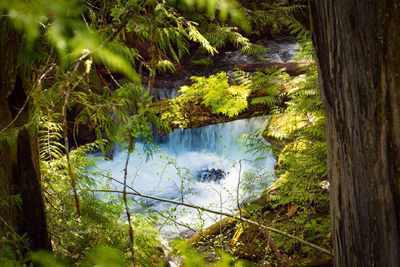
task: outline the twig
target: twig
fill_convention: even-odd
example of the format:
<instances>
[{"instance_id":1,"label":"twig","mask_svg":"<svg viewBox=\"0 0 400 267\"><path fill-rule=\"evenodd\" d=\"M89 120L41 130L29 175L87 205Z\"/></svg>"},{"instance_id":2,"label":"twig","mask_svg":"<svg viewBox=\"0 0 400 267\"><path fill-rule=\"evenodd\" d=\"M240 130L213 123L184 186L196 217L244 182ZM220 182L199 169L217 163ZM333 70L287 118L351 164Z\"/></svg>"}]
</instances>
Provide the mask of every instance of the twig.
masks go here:
<instances>
[{"instance_id":1,"label":"twig","mask_svg":"<svg viewBox=\"0 0 400 267\"><path fill-rule=\"evenodd\" d=\"M301 243L309 247L313 248L322 252L328 255L332 256L332 253L326 249L316 245L297 237L277 229L267 226L251 220L245 218L241 218L238 216L224 212L217 211L195 205L177 201L158 197L148 195L137 192L126 192L118 190L114 190L92 189L81 189L89 191L96 192L118 193L134 195L141 197L155 200L175 204L180 205L215 214L219 215L223 215L255 225L261 228L266 229L270 231L287 237L296 240Z\"/></svg>"},{"instance_id":2,"label":"twig","mask_svg":"<svg viewBox=\"0 0 400 267\"><path fill-rule=\"evenodd\" d=\"M104 63L104 59L103 61L104 65L108 73L116 85L120 88L122 88L122 87L119 83L114 77L108 68L105 62Z\"/></svg>"},{"instance_id":3,"label":"twig","mask_svg":"<svg viewBox=\"0 0 400 267\"><path fill-rule=\"evenodd\" d=\"M180 221L175 220L169 216L165 216L162 212L155 210L154 211L161 216L166 219L166 221L170 220L175 224L186 228L194 232L194 233L198 233L201 237L205 239L214 247L214 245L211 239L207 236L200 232L197 231L199 230L194 229L188 225L184 223L178 222ZM181 232L180 234L182 234Z\"/></svg>"},{"instance_id":4,"label":"twig","mask_svg":"<svg viewBox=\"0 0 400 267\"><path fill-rule=\"evenodd\" d=\"M122 182L121 182L118 180L112 177L107 175L102 175L105 177L118 183L122 185L127 186L125 187L133 191L134 192L139 194L138 190L137 192L136 190L125 183L125 184Z\"/></svg>"},{"instance_id":5,"label":"twig","mask_svg":"<svg viewBox=\"0 0 400 267\"><path fill-rule=\"evenodd\" d=\"M72 90L74 90L79 84L82 80L84 76L82 76L74 86L70 86L68 81L68 84L67 82L68 88L65 98L64 104L62 108L62 112L63 122L62 126L63 130L64 143L65 147L67 162L67 169L68 175L71 179L71 183L74 195L74 200L77 211L77 217L80 217L80 201L79 197L77 193L75 177L71 167L69 148L68 132L67 117L67 109L70 95ZM79 66L79 62L75 65Z\"/></svg>"},{"instance_id":6,"label":"twig","mask_svg":"<svg viewBox=\"0 0 400 267\"><path fill-rule=\"evenodd\" d=\"M251 160L241 159L239 161L239 169L238 178L237 193L237 197L236 195L237 201L237 206L239 213L239 214L242 219L242 211L240 205L239 198L241 178L242 162L243 161L247 161L252 162Z\"/></svg>"},{"instance_id":7,"label":"twig","mask_svg":"<svg viewBox=\"0 0 400 267\"><path fill-rule=\"evenodd\" d=\"M20 237L16 231L14 230L12 226L9 226L11 225L7 223L2 217L1 215L0 217L0 221L2 221L5 226L6 226L20 238Z\"/></svg>"},{"instance_id":8,"label":"twig","mask_svg":"<svg viewBox=\"0 0 400 267\"><path fill-rule=\"evenodd\" d=\"M128 167L129 159L131 154L132 148L134 144L134 140L132 139L131 138L129 145L127 157L125 164L124 173L124 179L123 186L124 184L123 193L123 199L126 213L128 221L129 227L130 248L131 250L132 256L131 254L131 259L133 266L136 266L134 256L134 239L132 226L131 221L131 215L128 207L126 194L127 195L126 189L127 187L127 181Z\"/></svg>"},{"instance_id":9,"label":"twig","mask_svg":"<svg viewBox=\"0 0 400 267\"><path fill-rule=\"evenodd\" d=\"M48 70L41 75L37 82L37 86L40 86L41 85L42 81L49 72L53 70L52 69L56 66L53 64Z\"/></svg>"},{"instance_id":10,"label":"twig","mask_svg":"<svg viewBox=\"0 0 400 267\"><path fill-rule=\"evenodd\" d=\"M89 31L90 31L90 27L83 13L81 13L81 16L83 20L85 23L85 24Z\"/></svg>"},{"instance_id":11,"label":"twig","mask_svg":"<svg viewBox=\"0 0 400 267\"><path fill-rule=\"evenodd\" d=\"M116 26L114 30L108 37L106 40L106 42L109 42L113 40L124 27L125 26L126 26L129 21L130 18L135 12L131 10L127 13L126 14L124 18L121 23Z\"/></svg>"},{"instance_id":12,"label":"twig","mask_svg":"<svg viewBox=\"0 0 400 267\"><path fill-rule=\"evenodd\" d=\"M279 251L275 243L272 239L272 238L268 232L264 229L261 230L261 231L268 241L269 246L270 246L274 253L276 257L282 260L286 263L289 264L285 258L282 255Z\"/></svg>"},{"instance_id":13,"label":"twig","mask_svg":"<svg viewBox=\"0 0 400 267\"><path fill-rule=\"evenodd\" d=\"M101 9L97 7L90 3L91 2L85 1L86 5L87 5L92 8L98 11Z\"/></svg>"}]
</instances>

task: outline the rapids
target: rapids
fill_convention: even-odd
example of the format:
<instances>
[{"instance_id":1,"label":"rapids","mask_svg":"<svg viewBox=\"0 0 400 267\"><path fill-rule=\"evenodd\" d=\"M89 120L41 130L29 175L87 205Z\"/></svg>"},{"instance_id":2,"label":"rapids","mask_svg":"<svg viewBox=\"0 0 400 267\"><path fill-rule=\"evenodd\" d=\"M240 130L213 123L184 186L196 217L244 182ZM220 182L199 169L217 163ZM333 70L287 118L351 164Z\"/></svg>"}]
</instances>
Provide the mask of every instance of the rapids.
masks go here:
<instances>
[{"instance_id":1,"label":"rapids","mask_svg":"<svg viewBox=\"0 0 400 267\"><path fill-rule=\"evenodd\" d=\"M144 152L143 144L137 142L135 151L131 155L128 168L128 185L141 193L188 203L221 211L233 213L242 202L257 197L273 178L273 171L276 160L269 153L261 160L256 160L257 156L240 149L243 144L237 141L241 135L253 131L259 132L266 127L267 117L254 118L207 126L201 128L184 130L176 129L167 136L156 138L157 149L148 161ZM134 197L137 204L134 209L139 212L147 212L142 205L157 211L164 211L171 208L176 210L174 220L189 224L196 229L209 225L221 217L216 215L203 214L194 209L175 207L170 204L151 200L145 200ZM261 55L268 62L286 62L291 60L298 42L294 39L278 40L273 41L260 41L259 44L266 46L269 50ZM214 67L209 73L224 71L230 72L236 64L260 62L258 58L243 55L239 49L234 51L228 51L220 55ZM97 162L104 173L106 172L123 183L123 172L127 156L127 152L118 148L112 161ZM169 89L155 88L155 99L170 98L175 97L179 94L176 89ZM248 190L244 190L246 182L244 172L264 173L255 178L253 184L247 185ZM164 225L161 221L164 235L168 232L178 233L182 229L178 226ZM122 184L111 181L102 181L113 189L122 189ZM209 173L213 175L218 174L218 179L208 179Z\"/></svg>"},{"instance_id":2,"label":"rapids","mask_svg":"<svg viewBox=\"0 0 400 267\"><path fill-rule=\"evenodd\" d=\"M149 160L147 160L141 143L137 143L135 151L131 155L128 168L128 185L141 193L184 202L227 212L232 212L237 208L237 204L247 199L256 197L268 183L268 179L271 179L275 160L271 155L267 155L264 159L256 161L257 156L247 152L240 147L244 144L237 141L240 136L250 131L259 131L264 128L268 119L264 117L254 118L207 126L202 128L183 130L177 129L162 140L158 140L158 149ZM123 181L123 171L128 153L124 150L117 150L113 160L98 162L104 172L108 172L113 178ZM239 199L237 194L239 177L239 170L243 181L243 174L247 171L261 169L272 174L263 180L258 179L252 188L251 193L244 194L243 190L239 186ZM197 218L197 211L193 210L181 213L178 217L181 222L190 223L196 222L208 225L219 216L204 216L204 218ZM225 174L223 179L216 181L200 181L195 177L204 169L222 170ZM146 201L146 205L158 211L165 210L171 204L153 201ZM122 184L111 181L110 188L121 190ZM142 210L139 204L136 209Z\"/></svg>"}]
</instances>

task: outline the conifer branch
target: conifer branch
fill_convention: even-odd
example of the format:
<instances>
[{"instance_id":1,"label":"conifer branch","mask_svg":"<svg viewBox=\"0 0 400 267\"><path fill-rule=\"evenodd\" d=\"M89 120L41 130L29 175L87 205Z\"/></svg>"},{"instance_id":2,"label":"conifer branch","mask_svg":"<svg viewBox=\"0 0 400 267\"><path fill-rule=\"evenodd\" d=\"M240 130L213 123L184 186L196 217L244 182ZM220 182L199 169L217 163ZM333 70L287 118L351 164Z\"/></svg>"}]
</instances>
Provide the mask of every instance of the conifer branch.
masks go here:
<instances>
[{"instance_id":1,"label":"conifer branch","mask_svg":"<svg viewBox=\"0 0 400 267\"><path fill-rule=\"evenodd\" d=\"M119 33L127 24L129 21L129 20L134 13L132 10L127 13L126 14L122 22L115 27L114 31L110 34L106 40L106 43L111 42Z\"/></svg>"},{"instance_id":2,"label":"conifer branch","mask_svg":"<svg viewBox=\"0 0 400 267\"><path fill-rule=\"evenodd\" d=\"M159 49L157 39L157 31L156 16L155 12L154 7L152 7L151 28L151 41L150 39L151 51L150 72L148 80L148 86L147 91L150 96L151 94L154 86L156 75L156 71L159 59Z\"/></svg>"},{"instance_id":3,"label":"conifer branch","mask_svg":"<svg viewBox=\"0 0 400 267\"><path fill-rule=\"evenodd\" d=\"M134 11L129 11L125 16L122 22L115 27L114 31L110 34L102 45L102 46L105 44L110 42L115 39L115 38L119 33L126 25L129 21L130 17L134 14ZM74 61L78 64L75 65L74 72L76 72L78 68L80 62L88 58L92 53L93 52L88 52L84 54L79 58Z\"/></svg>"}]
</instances>

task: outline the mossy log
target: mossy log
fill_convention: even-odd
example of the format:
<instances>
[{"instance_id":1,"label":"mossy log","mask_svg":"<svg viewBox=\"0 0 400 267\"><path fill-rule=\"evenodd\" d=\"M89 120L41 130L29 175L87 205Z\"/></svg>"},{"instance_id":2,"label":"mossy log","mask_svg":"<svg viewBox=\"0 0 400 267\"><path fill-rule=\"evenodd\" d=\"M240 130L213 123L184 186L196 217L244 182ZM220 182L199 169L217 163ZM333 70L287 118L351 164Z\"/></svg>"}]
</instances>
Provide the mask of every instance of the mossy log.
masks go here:
<instances>
[{"instance_id":1,"label":"mossy log","mask_svg":"<svg viewBox=\"0 0 400 267\"><path fill-rule=\"evenodd\" d=\"M279 266L295 266L299 265L310 266L332 266L332 259L330 255L313 251L300 255L291 250L286 255L283 245L285 241L281 236L267 230L256 225L247 223L234 218L226 218L215 223L203 231L197 233L186 241L197 248L200 251L209 251L215 249L215 245L223 248L237 257L260 263L267 264L266 266L273 266L268 264L276 264ZM287 205L279 205L274 207L274 202L269 195L265 195L248 204L246 207L243 207L241 213L244 218L248 218L259 222L264 225L269 225L274 224L278 219L280 224L286 227L296 224L296 220L291 217L297 217L298 204L294 203ZM264 261L267 254L269 259Z\"/></svg>"},{"instance_id":2,"label":"mossy log","mask_svg":"<svg viewBox=\"0 0 400 267\"><path fill-rule=\"evenodd\" d=\"M188 102L181 112L182 120L185 124L166 120L164 121L170 129L181 128L189 129L190 128L196 128L214 124L228 122L236 120L268 115L271 109L272 108L265 104L251 104L252 99L256 97L265 96L265 92L261 92L252 93L248 99L248 106L246 109L236 116L230 117L226 115L213 113L211 108L201 104L201 98L199 97L197 101ZM160 117L166 112L170 112L170 108L171 99L160 101L151 104L151 109L154 114ZM283 106L287 98L283 95L276 106ZM281 90L283 91L287 91L286 87Z\"/></svg>"},{"instance_id":3,"label":"mossy log","mask_svg":"<svg viewBox=\"0 0 400 267\"><path fill-rule=\"evenodd\" d=\"M213 238L221 232L223 232L225 229L232 228L236 225L237 220L233 218L229 217L227 217L217 222L207 228L203 231L202 232L198 232L194 235L188 239L188 243L195 244L202 240L210 238Z\"/></svg>"},{"instance_id":4,"label":"mossy log","mask_svg":"<svg viewBox=\"0 0 400 267\"><path fill-rule=\"evenodd\" d=\"M238 115L233 117L231 117L221 114L213 114L211 108L206 106L202 104L196 104L192 103L185 111L183 116L185 117L185 125L182 127L182 125L172 122L165 121L172 130L177 128L184 128L186 129L203 127L209 125L237 120L266 115L269 113L270 109L268 106L259 104L255 105L249 105L249 107ZM169 107L170 100L164 100L152 104L151 107L153 111L156 115L161 116L165 112L169 111L170 105Z\"/></svg>"},{"instance_id":5,"label":"mossy log","mask_svg":"<svg viewBox=\"0 0 400 267\"><path fill-rule=\"evenodd\" d=\"M187 129L190 128L196 128L214 124L228 122L240 119L244 119L254 117L267 115L270 112L271 108L282 107L287 99L285 94L280 95L278 103L275 106L271 107L265 104L252 104L252 98L267 96L265 90L260 90L252 93L248 98L248 106L246 109L236 116L230 117L226 115L213 113L211 108L201 104L202 100L200 97L194 101L188 101L181 111L181 117L179 122L173 121L164 121L168 126L172 130L179 127ZM285 68L286 72L293 76L305 73L307 67L314 63L310 62L303 62L297 63L293 62L283 63L272 62L274 63L248 64L240 65L239 68L248 71L253 71L267 67ZM163 101L159 101L151 104L151 108L154 114L160 117L166 112L170 112L170 106L171 100L168 99ZM281 88L281 92L287 92L292 85L289 84Z\"/></svg>"}]
</instances>

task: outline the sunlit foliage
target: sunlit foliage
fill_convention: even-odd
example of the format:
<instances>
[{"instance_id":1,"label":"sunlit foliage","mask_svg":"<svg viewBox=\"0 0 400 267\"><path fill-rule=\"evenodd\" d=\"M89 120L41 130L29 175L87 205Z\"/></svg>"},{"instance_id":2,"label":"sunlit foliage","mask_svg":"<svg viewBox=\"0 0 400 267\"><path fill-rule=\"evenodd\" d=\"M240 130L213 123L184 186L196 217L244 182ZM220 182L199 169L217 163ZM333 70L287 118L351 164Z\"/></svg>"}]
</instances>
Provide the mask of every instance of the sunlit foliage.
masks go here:
<instances>
[{"instance_id":1,"label":"sunlit foliage","mask_svg":"<svg viewBox=\"0 0 400 267\"><path fill-rule=\"evenodd\" d=\"M10 21L15 28L23 33L24 43L20 51L19 66L30 69L32 85L28 90L31 119L28 126L37 129L41 178L49 231L55 254L64 259L58 260L52 256L41 253L26 257L26 252L29 248L29 240L12 232L1 238L0 264L24 264L30 261L48 266L62 266L75 264L124 266L132 256L138 265L151 266L164 262L159 237L150 218L134 213L131 225L126 223L123 203L133 207L137 204L132 200L125 201L114 195L90 192L92 187L100 187L107 178L107 174L95 172L96 158L86 156L94 152L100 157L110 151L114 142L119 142L122 148L132 148L138 139L145 143L148 155L152 152L152 124L162 127L160 122L149 109L151 97L141 84L140 77L144 69L161 72L174 71L184 57L190 54L193 43L198 45L193 62L209 64L213 60L207 56L214 55L227 44L232 44L248 55L257 55L266 49L251 43L242 30L249 32L249 24L238 3L228 0L127 0L96 1L7 0L0 2L1 21ZM327 209L324 117L316 88L316 69L312 66L306 75L294 81L295 86L288 91L289 100L285 110L279 110L272 118L266 135L284 144L278 154L277 180L274 190L280 192L272 197L275 206L299 205L295 223L288 225L277 220L278 226L310 240L325 244L329 241L327 216L319 218L317 213ZM251 102L275 106L287 94L281 90L283 85L289 82L289 76L277 70L267 70L251 76L241 73L231 79L224 72L206 77L192 77L193 84L181 88L182 96L171 101L172 112L163 115L184 127L185 119L180 111L189 103L202 104L212 109L213 113L234 117L247 108L250 92L265 91L262 95L253 98ZM249 12L253 24L262 28L268 25L279 31L284 26L291 27L294 31L306 34L302 26L294 20L292 14L305 9L302 1L290 6L288 1L278 1L274 5L266 4L266 9ZM207 264L196 252L178 245L176 249L187 266ZM244 263L221 252L217 266L244 266ZM76 138L82 126L86 126L93 136L92 142L82 146ZM0 128L0 141L11 142L19 127ZM289 251L297 250L296 245L289 240L277 238L279 245ZM129 226L133 229L134 243L127 236ZM74 190L79 195L80 205L74 205ZM310 52L310 44L303 46L304 50ZM70 167L75 181L71 185ZM15 205L20 205L18 196L15 196ZM76 207L80 206L80 214L76 214ZM0 32L5 31L0 24ZM134 256L129 246L133 246ZM307 252L305 247L300 252Z\"/></svg>"}]
</instances>

